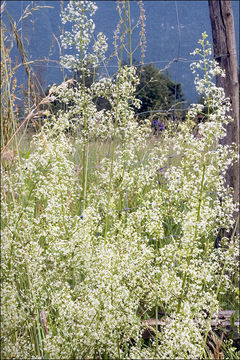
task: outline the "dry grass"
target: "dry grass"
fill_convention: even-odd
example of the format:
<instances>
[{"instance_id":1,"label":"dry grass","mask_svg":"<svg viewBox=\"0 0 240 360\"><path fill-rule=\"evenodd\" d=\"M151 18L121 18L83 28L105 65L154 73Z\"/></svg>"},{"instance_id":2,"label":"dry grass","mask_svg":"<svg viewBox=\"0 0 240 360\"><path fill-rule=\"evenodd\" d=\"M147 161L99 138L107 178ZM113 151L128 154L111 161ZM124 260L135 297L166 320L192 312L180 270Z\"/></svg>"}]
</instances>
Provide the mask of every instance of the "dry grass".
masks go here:
<instances>
[{"instance_id":1,"label":"dry grass","mask_svg":"<svg viewBox=\"0 0 240 360\"><path fill-rule=\"evenodd\" d=\"M32 67L34 61L28 61L28 56L24 44L21 27L26 18L35 11L47 6L37 6L33 7L31 4L27 5L23 11L22 16L17 20L13 19L7 10L7 4L5 1L1 7L1 18L5 11L6 18L5 22L1 21L1 155L8 151L10 143L13 150L18 152L18 144L16 135L23 126L26 132L28 127L30 120L35 127L37 125L33 121L33 115L40 107L43 95L43 90ZM18 81L18 71L24 67L26 81L21 85ZM22 123L19 118L26 110L29 115ZM12 53L12 49L17 50L18 55L13 60Z\"/></svg>"}]
</instances>

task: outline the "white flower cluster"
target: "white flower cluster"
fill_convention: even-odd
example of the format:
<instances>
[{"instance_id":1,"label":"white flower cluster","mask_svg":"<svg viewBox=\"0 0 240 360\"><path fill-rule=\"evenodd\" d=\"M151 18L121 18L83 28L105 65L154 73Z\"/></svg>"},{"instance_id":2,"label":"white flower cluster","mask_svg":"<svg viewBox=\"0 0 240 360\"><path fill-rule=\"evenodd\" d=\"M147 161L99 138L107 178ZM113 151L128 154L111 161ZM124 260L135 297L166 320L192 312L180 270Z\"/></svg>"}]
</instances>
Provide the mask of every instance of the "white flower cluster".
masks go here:
<instances>
[{"instance_id":1,"label":"white flower cluster","mask_svg":"<svg viewBox=\"0 0 240 360\"><path fill-rule=\"evenodd\" d=\"M90 64L94 67L105 59L105 53L107 50L107 40L104 34L101 32L97 35L97 39L93 45L93 53L89 54L89 47L92 41L95 28L95 25L92 17L95 13L97 9L95 2L91 1L70 0L67 5L63 10L61 14L61 19L63 24L70 22L72 26L71 31L64 31L60 38L63 49L73 50L76 54L66 54L61 57L61 62L64 67L71 70L86 70Z\"/></svg>"},{"instance_id":2,"label":"white flower cluster","mask_svg":"<svg viewBox=\"0 0 240 360\"><path fill-rule=\"evenodd\" d=\"M3 172L2 185L2 358L57 358L61 359L94 358L153 359L200 358L204 347L204 337L208 330L209 315L220 306L217 294L234 293L231 277L236 273L237 262L236 255L237 241L231 241L227 247L223 242L216 250L214 244L219 230L233 228L236 206L233 202L230 189L225 187L224 178L228 167L237 158L232 147L221 145L219 141L225 134L224 123L231 120L226 116L230 104L224 97L223 90L217 89L208 76L197 80L197 85L204 95L204 104L192 106L185 121L173 135L170 127L164 134L163 144L159 142L151 149L146 149L151 129L149 121L139 125L135 117L133 108L138 106L134 94L138 81L135 67L122 67L113 79L102 79L88 88L80 85L55 87L51 90L53 96L68 105L68 109L49 119L34 140L32 152L28 159L23 159L13 172ZM110 150L89 180L87 159L90 142L97 139L110 141ZM68 21L95 9L92 2L70 1L62 21ZM66 132L70 128L78 131L80 149L84 154L81 165L83 170L76 174L73 158L74 146ZM142 337L146 325L145 320L158 315L158 309L164 312L163 320L165 324L160 332L151 326L152 337L147 344ZM111 110L98 111L93 99L103 95L111 105ZM198 136L193 133L195 116L203 111L206 106L208 110L207 120L197 126ZM177 153L180 160L170 166L168 156ZM214 75L216 63L209 63L206 57L205 63ZM83 192L85 204L83 212L81 206ZM79 175L83 179L81 187L78 181ZM207 47L202 54L210 54Z\"/></svg>"},{"instance_id":3,"label":"white flower cluster","mask_svg":"<svg viewBox=\"0 0 240 360\"><path fill-rule=\"evenodd\" d=\"M97 40L94 44L93 47L93 51L95 55L98 59L104 60L105 58L105 54L108 48L107 41L107 39L105 35L101 32L97 35Z\"/></svg>"}]
</instances>

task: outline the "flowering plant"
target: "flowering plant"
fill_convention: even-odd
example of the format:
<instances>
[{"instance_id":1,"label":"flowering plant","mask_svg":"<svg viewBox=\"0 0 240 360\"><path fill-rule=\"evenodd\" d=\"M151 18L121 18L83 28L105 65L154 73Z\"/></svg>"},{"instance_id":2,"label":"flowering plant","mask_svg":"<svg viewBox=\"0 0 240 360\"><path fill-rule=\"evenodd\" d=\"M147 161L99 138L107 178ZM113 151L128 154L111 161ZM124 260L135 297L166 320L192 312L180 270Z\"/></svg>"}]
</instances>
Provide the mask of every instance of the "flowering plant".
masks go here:
<instances>
[{"instance_id":1,"label":"flowering plant","mask_svg":"<svg viewBox=\"0 0 240 360\"><path fill-rule=\"evenodd\" d=\"M13 173L2 170L2 329L2 357L7 358L111 358L203 358L211 315L220 306L218 295L233 292L231 277L237 270L235 233L226 247L223 238L219 248L213 246L219 229L233 227L236 207L233 202L230 189L224 186L224 177L228 166L237 158L231 147L218 143L225 134L224 124L232 119L226 116L230 103L212 81L212 76L220 71L208 58L209 48L203 33L200 65L205 71L204 78L196 77L196 87L204 96L204 105L209 109L206 121L198 125L199 138L193 137L193 117L202 110L202 106L195 105L190 108L186 123L182 123L174 134L170 129L164 132L166 146L159 143L150 151L148 161L138 161L138 150L146 148L151 128L151 123L138 125L132 108L137 105L134 94L137 81L135 67L122 67L114 80L103 79L93 84L89 90L83 87L52 89L53 96L72 101L67 112L60 111L53 122L48 120L34 140L32 152L28 159L22 159ZM79 21L75 28L84 62L89 41L86 34L93 31L93 23L85 18L86 11L95 12L94 2L70 1L63 13L63 20ZM99 139L110 139L110 156L104 157L99 168L95 169L96 181L88 182L88 160L90 141L94 135ZM75 149L66 132L70 125L80 130L79 144L83 153L80 185L72 159ZM111 105L111 111L98 112L91 97L104 93ZM148 320L154 315L156 327L148 326L153 334L147 345L142 336ZM168 166L168 156L173 151L181 157L177 165ZM158 332L158 315L163 312L164 328ZM75 37L67 33L66 47L74 42ZM132 202L131 208L124 202L128 200ZM197 62L193 69L200 68Z\"/></svg>"}]
</instances>

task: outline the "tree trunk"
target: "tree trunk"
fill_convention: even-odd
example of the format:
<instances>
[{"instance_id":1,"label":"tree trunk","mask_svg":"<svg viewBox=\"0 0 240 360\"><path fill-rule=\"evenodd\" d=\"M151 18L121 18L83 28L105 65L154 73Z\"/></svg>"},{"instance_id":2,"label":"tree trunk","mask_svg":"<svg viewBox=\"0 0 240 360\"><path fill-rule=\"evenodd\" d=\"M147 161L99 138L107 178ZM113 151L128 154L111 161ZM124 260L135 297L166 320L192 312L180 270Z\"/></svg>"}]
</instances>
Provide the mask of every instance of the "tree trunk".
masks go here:
<instances>
[{"instance_id":1,"label":"tree trunk","mask_svg":"<svg viewBox=\"0 0 240 360\"><path fill-rule=\"evenodd\" d=\"M237 54L232 6L231 1L221 0L208 0L213 41L214 57L221 67L226 73L226 77L224 78L217 76L216 81L216 85L224 88L226 96L230 98L232 106L232 110L230 114L233 118L235 120L227 125L227 135L223 140L223 144L231 145L232 143L236 144L239 154L239 84L238 77ZM239 161L229 168L226 177L226 185L232 186L234 193L234 202L239 203Z\"/></svg>"}]
</instances>

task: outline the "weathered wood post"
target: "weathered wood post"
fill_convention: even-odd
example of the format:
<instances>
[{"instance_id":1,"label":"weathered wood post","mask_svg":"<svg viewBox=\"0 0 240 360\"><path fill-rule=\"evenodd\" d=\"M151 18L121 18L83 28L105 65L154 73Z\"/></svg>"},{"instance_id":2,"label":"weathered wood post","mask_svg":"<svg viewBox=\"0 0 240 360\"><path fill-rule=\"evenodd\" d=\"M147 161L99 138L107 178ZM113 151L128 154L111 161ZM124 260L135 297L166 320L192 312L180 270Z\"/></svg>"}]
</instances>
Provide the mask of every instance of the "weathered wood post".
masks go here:
<instances>
[{"instance_id":1,"label":"weathered wood post","mask_svg":"<svg viewBox=\"0 0 240 360\"><path fill-rule=\"evenodd\" d=\"M208 0L213 41L214 57L221 67L226 73L226 77L224 78L217 76L216 81L216 85L224 88L226 96L231 99L232 106L232 110L230 114L235 121L227 125L227 136L223 139L223 143L229 145L233 143L237 145L239 154L239 92L238 70L237 59L237 54L232 6L231 0ZM234 189L234 199L235 203L239 202L239 161L227 170L226 183ZM238 227L238 234L239 232L239 225Z\"/></svg>"}]
</instances>

